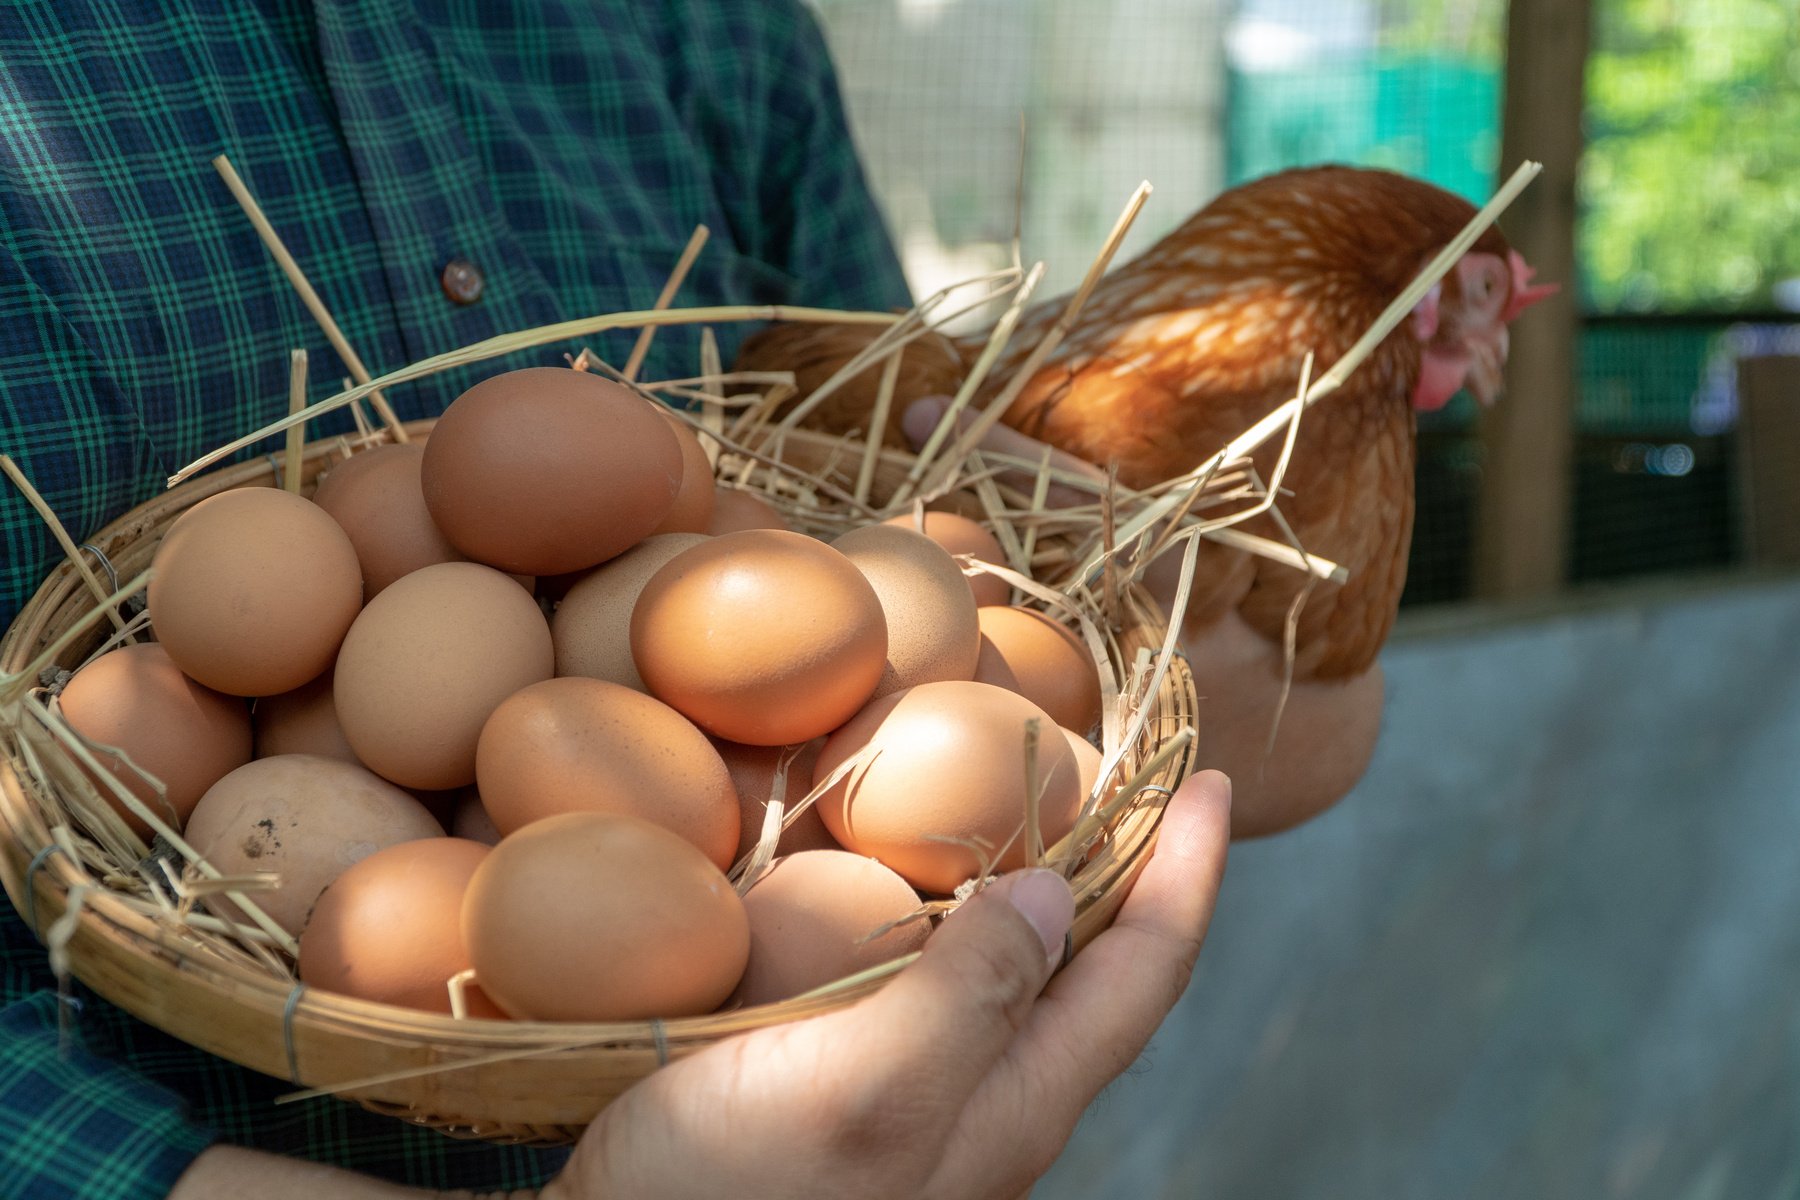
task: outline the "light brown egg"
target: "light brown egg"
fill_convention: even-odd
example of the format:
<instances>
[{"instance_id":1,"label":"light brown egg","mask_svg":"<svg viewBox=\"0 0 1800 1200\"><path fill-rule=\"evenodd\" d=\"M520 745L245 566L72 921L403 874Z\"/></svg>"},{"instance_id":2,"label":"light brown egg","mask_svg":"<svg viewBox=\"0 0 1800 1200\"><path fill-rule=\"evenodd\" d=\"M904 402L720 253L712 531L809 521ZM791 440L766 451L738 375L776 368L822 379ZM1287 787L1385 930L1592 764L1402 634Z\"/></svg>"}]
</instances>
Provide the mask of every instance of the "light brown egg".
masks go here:
<instances>
[{"instance_id":1,"label":"light brown egg","mask_svg":"<svg viewBox=\"0 0 1800 1200\"><path fill-rule=\"evenodd\" d=\"M361 569L349 537L321 508L299 497L270 487L247 487L221 493L194 504L170 527L154 557L147 602L157 639L185 674L216 690L238 696L266 696L292 690L325 672L362 602Z\"/></svg>"},{"instance_id":2,"label":"light brown egg","mask_svg":"<svg viewBox=\"0 0 1800 1200\"><path fill-rule=\"evenodd\" d=\"M630 636L631 614L646 583L665 564L682 551L705 541L705 535L690 532L655 535L587 573L567 589L551 620L557 676L587 676L648 692L631 655Z\"/></svg>"},{"instance_id":3,"label":"light brown egg","mask_svg":"<svg viewBox=\"0 0 1800 1200\"><path fill-rule=\"evenodd\" d=\"M728 997L743 973L750 938L743 905L723 873L687 841L656 825L631 817L578 813L544 819L505 838L477 870L463 907L463 935L483 990L512 1016L529 1019L603 1022L695 1015L712 1011Z\"/></svg>"},{"instance_id":4,"label":"light brown egg","mask_svg":"<svg viewBox=\"0 0 1800 1200\"><path fill-rule=\"evenodd\" d=\"M545 366L507 372L481 381L460 395L438 421L425 448L422 477L425 499L434 522L464 555L505 571L533 575L555 575L587 568L623 552L655 529L674 504L682 479L681 450L672 429L653 406L622 385L583 371Z\"/></svg>"},{"instance_id":5,"label":"light brown egg","mask_svg":"<svg viewBox=\"0 0 1800 1200\"><path fill-rule=\"evenodd\" d=\"M983 526L967 517L952 512L928 511L923 514L923 525L911 514L892 518L883 523L921 532L953 555L969 555L984 562L1006 566L1007 560L998 539ZM998 577L985 573L965 576L978 605L1005 605L1010 597L1010 585Z\"/></svg>"},{"instance_id":6,"label":"light brown egg","mask_svg":"<svg viewBox=\"0 0 1800 1200\"><path fill-rule=\"evenodd\" d=\"M705 736L674 709L649 696L615 684L582 677L550 679L521 689L497 707L481 731L476 766L482 805L503 837L539 820L568 812L616 813L646 819L690 841L722 870L730 867L738 833L738 801L726 766Z\"/></svg>"},{"instance_id":7,"label":"light brown egg","mask_svg":"<svg viewBox=\"0 0 1800 1200\"><path fill-rule=\"evenodd\" d=\"M714 739L713 744L728 770L738 797L740 824L734 862L750 852L759 843L770 800L775 797L777 772L783 757L796 748L787 746L761 747ZM815 806L809 806L784 830L777 844L777 854L790 854L807 850L840 848L824 826ZM825 741L816 739L801 746L787 768L780 792L785 811L798 803L811 791L813 765Z\"/></svg>"},{"instance_id":8,"label":"light brown egg","mask_svg":"<svg viewBox=\"0 0 1800 1200\"><path fill-rule=\"evenodd\" d=\"M474 783L476 746L483 724L500 702L520 688L551 676L553 655L548 625L536 602L503 573L474 563L446 563L423 568L393 583L364 610L344 640L335 671L334 695L339 721L358 758L385 778L412 788L442 790Z\"/></svg>"},{"instance_id":9,"label":"light brown egg","mask_svg":"<svg viewBox=\"0 0 1800 1200\"><path fill-rule=\"evenodd\" d=\"M715 505L715 485L711 463L697 435L685 420L668 413L664 414L680 446L682 465L682 481L673 506L651 534L688 533L708 533Z\"/></svg>"},{"instance_id":10,"label":"light brown egg","mask_svg":"<svg viewBox=\"0 0 1800 1200\"><path fill-rule=\"evenodd\" d=\"M973 678L1015 691L1033 701L1062 726L1084 732L1093 728L1101 717L1101 693L1095 660L1073 633L1043 613L1021 607L987 606L980 609L980 655Z\"/></svg>"},{"instance_id":11,"label":"light brown egg","mask_svg":"<svg viewBox=\"0 0 1800 1200\"><path fill-rule=\"evenodd\" d=\"M848 850L876 857L922 891L947 894L980 871L982 860L971 846L937 841L948 838L985 845L988 859L998 855L997 872L1022 867L1026 848L1022 833L1027 801L1024 741L1027 720L1039 721L1038 777L1042 785L1039 826L1046 847L1061 838L1073 825L1081 800L1075 756L1048 716L1022 696L984 683L952 681L926 684L873 702L829 739L815 767L815 782L824 780L841 762L868 747L875 753L817 801L827 829Z\"/></svg>"},{"instance_id":12,"label":"light brown egg","mask_svg":"<svg viewBox=\"0 0 1800 1200\"><path fill-rule=\"evenodd\" d=\"M321 893L300 938L297 968L301 980L310 986L367 1000L448 1014L452 1012L448 980L472 966L461 936L461 906L472 876L489 851L486 845L458 838L438 837L405 842L378 850L349 867ZM506 1015L475 985L464 992L467 1015L496 1018Z\"/></svg>"},{"instance_id":13,"label":"light brown egg","mask_svg":"<svg viewBox=\"0 0 1800 1200\"><path fill-rule=\"evenodd\" d=\"M785 1000L922 948L931 931L931 921L922 918L897 927L871 941L862 941L868 934L917 910L921 901L904 879L876 860L840 850L815 850L778 858L743 898L750 929L750 956L736 996L747 1006Z\"/></svg>"},{"instance_id":14,"label":"light brown egg","mask_svg":"<svg viewBox=\"0 0 1800 1200\"><path fill-rule=\"evenodd\" d=\"M883 524L851 530L830 543L854 563L874 589L882 607L888 631L887 663L874 695L878 697L923 683L974 677L980 646L980 630L973 595L957 563L940 545L911 529Z\"/></svg>"},{"instance_id":15,"label":"light brown egg","mask_svg":"<svg viewBox=\"0 0 1800 1200\"><path fill-rule=\"evenodd\" d=\"M182 674L160 644L144 643L123 646L92 661L72 676L59 697L60 711L72 729L91 744L122 749L136 766L163 784L164 795L116 755L96 751L97 760L139 799L179 831L206 789L251 758L251 722L245 701L206 688ZM151 837L149 826L101 787L101 793L140 837Z\"/></svg>"},{"instance_id":16,"label":"light brown egg","mask_svg":"<svg viewBox=\"0 0 1800 1200\"><path fill-rule=\"evenodd\" d=\"M1065 727L1061 731L1075 756L1080 784L1080 791L1083 798L1091 794L1097 781L1104 762L1102 752L1084 737Z\"/></svg>"},{"instance_id":17,"label":"light brown egg","mask_svg":"<svg viewBox=\"0 0 1800 1200\"><path fill-rule=\"evenodd\" d=\"M713 536L753 529L786 530L787 526L779 512L755 494L744 489L721 484L716 487L714 508L706 532Z\"/></svg>"},{"instance_id":18,"label":"light brown egg","mask_svg":"<svg viewBox=\"0 0 1800 1200\"><path fill-rule=\"evenodd\" d=\"M353 543L362 569L365 603L398 578L428 565L465 559L435 525L425 505L420 473L425 451L421 443L374 446L330 468L317 487L312 500L336 520Z\"/></svg>"},{"instance_id":19,"label":"light brown egg","mask_svg":"<svg viewBox=\"0 0 1800 1200\"><path fill-rule=\"evenodd\" d=\"M333 673L329 671L295 691L259 699L254 704L255 757L262 758L283 754L305 753L360 764L338 721L333 694Z\"/></svg>"},{"instance_id":20,"label":"light brown egg","mask_svg":"<svg viewBox=\"0 0 1800 1200\"><path fill-rule=\"evenodd\" d=\"M798 744L836 728L868 699L885 668L887 639L880 602L864 577L843 554L814 539L786 531L752 530L718 536L685 551L663 566L644 588L632 616L632 655L651 692L716 737L756 745Z\"/></svg>"},{"instance_id":21,"label":"light brown egg","mask_svg":"<svg viewBox=\"0 0 1800 1200\"><path fill-rule=\"evenodd\" d=\"M219 780L201 799L190 818L184 837L216 868L227 876L270 871L280 874L280 887L247 894L288 932L298 935L318 894L342 872L380 848L422 838L441 838L444 832L434 817L413 797L360 766L310 755L286 755L252 761ZM245 919L234 903L220 895L208 901L220 914Z\"/></svg>"}]
</instances>

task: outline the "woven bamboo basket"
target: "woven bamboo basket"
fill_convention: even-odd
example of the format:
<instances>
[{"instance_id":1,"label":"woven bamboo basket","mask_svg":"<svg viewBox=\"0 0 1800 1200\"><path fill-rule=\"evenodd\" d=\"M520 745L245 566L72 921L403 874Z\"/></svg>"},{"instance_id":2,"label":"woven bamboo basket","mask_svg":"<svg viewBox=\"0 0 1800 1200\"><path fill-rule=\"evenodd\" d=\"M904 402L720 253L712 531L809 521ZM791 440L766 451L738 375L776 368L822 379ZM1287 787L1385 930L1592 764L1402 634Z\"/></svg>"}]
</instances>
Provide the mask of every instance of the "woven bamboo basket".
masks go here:
<instances>
[{"instance_id":1,"label":"woven bamboo basket","mask_svg":"<svg viewBox=\"0 0 1800 1200\"><path fill-rule=\"evenodd\" d=\"M606 1104L660 1065L744 1031L841 1008L882 985L880 971L786 1002L701 1017L617 1024L562 1024L459 1019L373 1003L299 986L286 959L266 950L260 957L192 921L185 907L151 895L150 872L97 842L82 826L67 793L79 770L64 744L15 700L1 707L0 877L14 906L53 949L53 961L113 1004L201 1049L296 1085L296 1097L323 1091L452 1135L518 1143L555 1144L570 1141ZM1184 660L1166 652L1164 618L1145 594L1133 585L1115 599L1119 617L1103 630L1115 692L1143 682L1151 658L1162 651L1160 682L1141 702L1135 742L1122 750L1114 779L1132 781L1132 795L1067 872L1078 900L1072 946L1077 951L1110 923L1152 849L1164 799L1193 764L1187 737L1197 703ZM95 617L101 601L69 562L49 576L0 642L0 671L32 688L60 670L72 671L107 644L113 628ZM224 489L278 485L282 463L270 457L199 476L125 515L89 541L121 580L147 569L162 535L187 507ZM845 456L842 441L803 431L784 433L772 458L830 474ZM349 448L344 438L313 442L303 449L302 493ZM882 450L872 486L876 496L892 491L914 460ZM430 421L407 426L414 439L429 437ZM47 665L42 653L60 638L68 641Z\"/></svg>"}]
</instances>

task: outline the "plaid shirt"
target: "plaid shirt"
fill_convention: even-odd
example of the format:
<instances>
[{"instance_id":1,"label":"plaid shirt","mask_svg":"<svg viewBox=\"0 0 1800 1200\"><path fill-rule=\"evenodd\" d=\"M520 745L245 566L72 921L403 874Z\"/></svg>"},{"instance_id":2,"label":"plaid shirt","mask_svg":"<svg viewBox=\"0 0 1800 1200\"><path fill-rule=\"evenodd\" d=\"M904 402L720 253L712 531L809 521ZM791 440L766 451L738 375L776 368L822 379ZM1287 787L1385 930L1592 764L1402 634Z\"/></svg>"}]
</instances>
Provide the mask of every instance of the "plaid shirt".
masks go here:
<instances>
[{"instance_id":1,"label":"plaid shirt","mask_svg":"<svg viewBox=\"0 0 1800 1200\"><path fill-rule=\"evenodd\" d=\"M227 152L359 354L375 373L503 332L606 311L649 307L696 223L714 232L676 303L795 303L879 309L907 303L903 278L852 150L825 45L800 0L548 0L516 5L474 0L191 0L29 0L0 7L0 449L16 458L78 540L160 490L162 478L202 453L286 411L288 349L309 349L314 400L336 391L343 369L208 163ZM0 1191L7 1196L158 1196L212 1138L333 1162L427 1187L528 1186L561 1161L554 1155L460 1143L329 1100L271 1109L284 1084L231 1067L160 1035L77 988L73 1052L58 1053L56 1003L41 951L15 915L5 911L0 1006ZM12 490L0 484L0 625L7 623L58 558L51 535ZM435 413L478 376L508 367L557 362L573 346L552 346L406 386L389 397L405 419ZM660 332L645 376L688 374L697 369L697 329ZM476 303L454 303L440 280L446 263L473 263L486 283ZM622 363L629 334L593 339L595 352ZM343 412L310 428L315 437L345 428ZM717 330L728 360L739 331Z\"/></svg>"}]
</instances>

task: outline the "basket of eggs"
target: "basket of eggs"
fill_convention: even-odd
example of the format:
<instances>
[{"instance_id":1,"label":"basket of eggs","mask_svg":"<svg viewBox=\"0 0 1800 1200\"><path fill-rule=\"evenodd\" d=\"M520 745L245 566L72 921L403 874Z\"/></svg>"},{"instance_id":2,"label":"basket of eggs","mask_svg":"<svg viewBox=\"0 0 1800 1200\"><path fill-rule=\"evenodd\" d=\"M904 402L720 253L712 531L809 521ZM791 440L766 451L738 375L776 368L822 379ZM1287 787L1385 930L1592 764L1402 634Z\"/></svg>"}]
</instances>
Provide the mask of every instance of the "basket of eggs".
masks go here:
<instances>
[{"instance_id":1,"label":"basket of eggs","mask_svg":"<svg viewBox=\"0 0 1800 1200\"><path fill-rule=\"evenodd\" d=\"M225 1059L456 1135L545 1144L570 1141L610 1100L663 1063L740 1032L849 1005L912 960L940 917L997 873L1031 863L1059 870L1078 899L1072 953L1109 923L1150 852L1164 799L1192 765L1193 686L1165 615L1139 583L1121 535L1142 497L1084 479L1093 503L1051 510L1041 503L1052 467L987 457L951 418L923 454L811 431L782 416L783 380L733 378L712 361L692 380L643 385L588 358L490 374L432 422L388 423L198 475L197 469L312 415L439 370L622 326L805 313L693 309L626 314L534 330L423 362L332 397L201 461L166 493L102 530L46 580L0 643L0 878L58 967L145 1021ZM1161 526L1139 522L1135 549L1191 531L1224 476L1195 488ZM890 354L926 327L918 314L861 316L891 323Z\"/></svg>"}]
</instances>

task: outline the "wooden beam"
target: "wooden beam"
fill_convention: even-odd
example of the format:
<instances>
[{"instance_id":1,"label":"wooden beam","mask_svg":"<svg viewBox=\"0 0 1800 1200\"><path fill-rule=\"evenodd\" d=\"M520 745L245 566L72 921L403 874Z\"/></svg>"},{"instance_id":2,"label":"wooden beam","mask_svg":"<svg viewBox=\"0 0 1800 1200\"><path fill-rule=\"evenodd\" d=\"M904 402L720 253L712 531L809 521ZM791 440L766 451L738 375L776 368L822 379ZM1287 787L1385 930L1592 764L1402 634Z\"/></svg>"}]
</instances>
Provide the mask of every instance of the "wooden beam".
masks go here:
<instances>
[{"instance_id":1,"label":"wooden beam","mask_svg":"<svg viewBox=\"0 0 1800 1200\"><path fill-rule=\"evenodd\" d=\"M1794 468L1800 463L1800 356L1758 356L1739 361L1739 416L1735 440L1740 491L1740 532L1745 560L1754 566L1790 568L1800 565L1800 476Z\"/></svg>"},{"instance_id":2,"label":"wooden beam","mask_svg":"<svg viewBox=\"0 0 1800 1200\"><path fill-rule=\"evenodd\" d=\"M1502 121L1501 174L1526 157L1545 162L1545 171L1501 221L1512 244L1538 272L1539 280L1562 283L1562 290L1521 317L1513 327L1504 398L1482 418L1483 469L1476 525L1474 592L1482 598L1522 598L1555 592L1566 582L1571 526L1572 458L1577 387L1579 322L1575 251L1576 173L1583 146L1581 123L1591 20L1591 0L1511 0L1508 15L1505 95Z\"/></svg>"}]
</instances>

